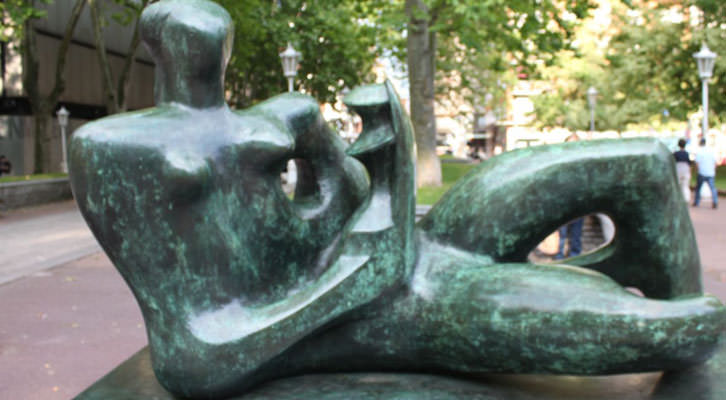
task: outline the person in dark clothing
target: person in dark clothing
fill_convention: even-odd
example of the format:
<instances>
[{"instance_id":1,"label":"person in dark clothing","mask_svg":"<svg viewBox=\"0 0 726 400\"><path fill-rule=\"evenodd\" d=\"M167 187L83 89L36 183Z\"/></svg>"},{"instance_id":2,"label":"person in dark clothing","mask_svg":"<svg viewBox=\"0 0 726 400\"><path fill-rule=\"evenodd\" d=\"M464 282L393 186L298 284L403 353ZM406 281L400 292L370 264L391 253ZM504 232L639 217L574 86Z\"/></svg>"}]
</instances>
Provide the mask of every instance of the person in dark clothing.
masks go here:
<instances>
[{"instance_id":1,"label":"person in dark clothing","mask_svg":"<svg viewBox=\"0 0 726 400\"><path fill-rule=\"evenodd\" d=\"M563 226L558 229L559 239L558 251L554 258L555 260L559 260L570 257L574 257L580 254L582 250L582 242L581 237L584 224L584 218L580 218ZM573 133L565 139L565 142L575 142L580 140L579 136L575 133ZM565 254L566 244L569 244L569 252Z\"/></svg>"},{"instance_id":2,"label":"person in dark clothing","mask_svg":"<svg viewBox=\"0 0 726 400\"><path fill-rule=\"evenodd\" d=\"M686 139L680 139L678 143L679 149L678 151L674 152L674 156L676 163L676 170L679 184L686 202L690 202L690 190L691 170L692 162L690 158L690 154L685 150L686 143Z\"/></svg>"},{"instance_id":3,"label":"person in dark clothing","mask_svg":"<svg viewBox=\"0 0 726 400\"><path fill-rule=\"evenodd\" d=\"M8 174L12 171L12 166L8 158L7 159L5 155L0 155L0 177L4 174Z\"/></svg>"}]
</instances>

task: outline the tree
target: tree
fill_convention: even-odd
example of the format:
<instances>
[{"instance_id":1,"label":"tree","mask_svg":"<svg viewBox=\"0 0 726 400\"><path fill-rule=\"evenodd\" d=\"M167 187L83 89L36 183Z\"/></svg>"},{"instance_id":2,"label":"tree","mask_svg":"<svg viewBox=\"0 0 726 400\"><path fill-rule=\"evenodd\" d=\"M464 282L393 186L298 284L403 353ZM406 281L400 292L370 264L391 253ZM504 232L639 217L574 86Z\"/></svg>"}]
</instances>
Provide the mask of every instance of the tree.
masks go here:
<instances>
[{"instance_id":1,"label":"tree","mask_svg":"<svg viewBox=\"0 0 726 400\"><path fill-rule=\"evenodd\" d=\"M693 54L699 50L702 42L706 42L713 49L722 54L726 54L725 35L718 21L724 21L726 9L720 2L710 3L704 0L697 0L692 5L706 4L706 19L701 19L698 13L694 15L688 6L671 1L640 1L618 7L613 23L608 29L614 33L607 38L608 48L580 47L577 55L561 55L555 66L544 69L543 78L554 83L552 90L535 99L537 120L541 126L560 126L575 130L586 128L588 109L584 93L591 84L601 92L597 109L597 129L624 131L630 126L650 126L663 124L665 114L677 121L683 121L701 106L700 82ZM723 83L726 78L726 68L723 63L717 63L711 85L711 112L715 118L723 120L726 103ZM588 37L588 31L578 32L578 41L585 44L604 39L601 37Z\"/></svg>"},{"instance_id":2,"label":"tree","mask_svg":"<svg viewBox=\"0 0 726 400\"><path fill-rule=\"evenodd\" d=\"M4 29L0 30L0 41L4 42L16 39L21 39L23 34L23 29L26 21L33 19L41 18L46 15L45 11L34 6L34 4L25 0L5 0L0 3L0 20ZM44 0L43 3L47 3L51 0Z\"/></svg>"},{"instance_id":3,"label":"tree","mask_svg":"<svg viewBox=\"0 0 726 400\"><path fill-rule=\"evenodd\" d=\"M243 108L282 92L286 89L286 81L282 73L279 55L289 41L303 54L296 81L298 86L322 102L335 102L336 95L345 87L353 87L370 79L372 70L377 58L383 50L388 32L380 27L374 12L374 6L365 1L315 0L290 0L280 1L258 0L241 1L233 0L215 0L229 11L235 23L235 45L226 76L229 101L234 107Z\"/></svg>"},{"instance_id":4,"label":"tree","mask_svg":"<svg viewBox=\"0 0 726 400\"><path fill-rule=\"evenodd\" d=\"M120 0L106 1L106 7L101 4L103 0L87 0L90 11L95 45L102 78L101 84L107 113L112 114L127 111L127 99L126 95L136 59L136 54L141 41L139 29L140 16L144 8L156 0L142 0L138 1L128 0ZM103 32L105 27L111 22L105 12L108 8L112 7L111 20L124 26L134 24L134 32L130 40L122 68L115 82L112 69L108 59Z\"/></svg>"},{"instance_id":5,"label":"tree","mask_svg":"<svg viewBox=\"0 0 726 400\"><path fill-rule=\"evenodd\" d=\"M592 6L589 1L561 2L550 0L537 1L484 2L476 0L405 0L405 11L408 18L407 32L411 111L418 151L417 178L418 186L441 185L441 167L435 151L436 141L436 129L434 108L436 93L436 68L444 59L440 45L460 50L467 54L485 51L501 59L508 57L520 64L525 72L533 61L552 62L553 54L567 45L576 21L584 17ZM470 58L459 60L465 64Z\"/></svg>"},{"instance_id":6,"label":"tree","mask_svg":"<svg viewBox=\"0 0 726 400\"><path fill-rule=\"evenodd\" d=\"M607 57L609 64L607 79L614 92L605 100L616 108L626 124L644 124L659 118L666 111L676 119L685 120L689 112L694 111L693 93L698 98L698 79L694 58L693 43L683 39L688 37L689 25L685 22L675 22L664 19L664 9L642 9L635 18L623 14L616 20L619 33L613 37Z\"/></svg>"},{"instance_id":7,"label":"tree","mask_svg":"<svg viewBox=\"0 0 726 400\"><path fill-rule=\"evenodd\" d=\"M576 32L578 46L576 51L562 50L553 66L543 67L539 73L542 80L551 84L550 90L534 99L536 119L539 127L562 127L572 130L587 130L589 125L590 111L586 93L589 87L594 86L600 93L596 110L596 129L622 131L635 124L650 124L660 119L666 109L671 116L684 118L691 105L684 103L683 89L691 83L682 82L684 78L690 76L691 61L682 42L685 24L666 20L664 10L665 2L646 4L613 3L613 23L596 31L587 27L592 23L583 24Z\"/></svg>"},{"instance_id":8,"label":"tree","mask_svg":"<svg viewBox=\"0 0 726 400\"><path fill-rule=\"evenodd\" d=\"M46 172L50 170L50 138L47 127L59 98L65 89L64 71L68 49L77 24L87 0L76 0L73 7L70 18L66 27L54 65L43 65L42 68L55 68L53 87L49 93L41 93L38 83L40 74L41 65L39 65L35 30L33 25L34 21L43 16L43 12L37 9L31 11L27 9L21 13L27 16L23 21L21 50L23 62L23 86L31 106L34 120L35 173ZM29 7L33 7L33 1L24 3ZM12 7L14 2L7 3Z\"/></svg>"}]
</instances>

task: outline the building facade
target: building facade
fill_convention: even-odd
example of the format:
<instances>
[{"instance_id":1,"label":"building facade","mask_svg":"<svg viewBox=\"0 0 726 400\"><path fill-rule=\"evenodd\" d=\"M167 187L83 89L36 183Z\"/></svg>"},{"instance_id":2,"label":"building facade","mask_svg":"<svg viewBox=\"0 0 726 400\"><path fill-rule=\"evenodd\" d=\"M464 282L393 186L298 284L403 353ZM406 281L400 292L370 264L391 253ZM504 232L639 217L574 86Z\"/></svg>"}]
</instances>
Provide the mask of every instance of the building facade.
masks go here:
<instances>
[{"instance_id":1,"label":"building facade","mask_svg":"<svg viewBox=\"0 0 726 400\"><path fill-rule=\"evenodd\" d=\"M0 59L0 154L6 155L14 165L12 175L32 174L34 167L34 122L30 103L23 87L23 65L18 43L2 43ZM63 74L65 78L65 90L54 110L63 106L70 111L69 134L86 122L107 115L103 99L102 74L94 41L90 12L86 6L76 28L68 51L66 65ZM52 4L44 5L48 17L35 21L34 27L37 37L38 56L40 71L38 84L40 92L46 94L51 91L54 84L56 59L73 6L74 0L55 0ZM141 45L133 67L127 95L129 111L153 106L154 63ZM133 34L134 25L123 26L111 21L104 29L104 39L111 68L115 78L122 68ZM52 139L50 150L52 171L61 171L62 155L60 129L53 114L53 123L48 126L49 135ZM104 10L110 14L115 10Z\"/></svg>"}]
</instances>

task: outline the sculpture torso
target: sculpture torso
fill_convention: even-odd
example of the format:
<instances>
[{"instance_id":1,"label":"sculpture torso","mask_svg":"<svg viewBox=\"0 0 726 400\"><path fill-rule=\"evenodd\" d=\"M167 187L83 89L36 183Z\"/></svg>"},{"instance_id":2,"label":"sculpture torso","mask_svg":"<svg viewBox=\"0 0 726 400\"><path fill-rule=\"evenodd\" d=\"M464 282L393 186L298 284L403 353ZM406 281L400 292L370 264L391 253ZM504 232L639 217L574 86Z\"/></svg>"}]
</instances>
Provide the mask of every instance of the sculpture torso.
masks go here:
<instances>
[{"instance_id":1,"label":"sculpture torso","mask_svg":"<svg viewBox=\"0 0 726 400\"><path fill-rule=\"evenodd\" d=\"M198 280L214 279L214 290L204 291L202 295L222 299L238 298L241 292L258 301L267 302L284 298L298 283L309 280L314 259L331 235L319 230L311 231L309 223L296 214L292 204L279 187L279 173L294 150L294 138L277 124L260 116L239 116L226 109L200 110L169 106L88 126L76 139L84 145L75 150L94 153L87 183L90 187L115 182L105 186L101 208L118 211L104 217L104 224L92 228L107 238L118 237L122 254L118 254L130 278L155 279L155 274L168 284L193 277L198 285L205 286ZM196 272L183 273L185 267Z\"/></svg>"}]
</instances>

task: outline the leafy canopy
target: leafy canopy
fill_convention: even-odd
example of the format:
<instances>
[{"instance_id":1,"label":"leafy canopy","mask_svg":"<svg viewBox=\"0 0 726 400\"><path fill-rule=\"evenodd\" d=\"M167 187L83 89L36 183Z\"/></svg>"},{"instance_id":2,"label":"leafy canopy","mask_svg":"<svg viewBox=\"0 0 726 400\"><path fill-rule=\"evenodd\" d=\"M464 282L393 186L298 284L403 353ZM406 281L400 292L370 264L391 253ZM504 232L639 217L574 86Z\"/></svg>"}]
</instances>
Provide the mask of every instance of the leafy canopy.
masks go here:
<instances>
[{"instance_id":1,"label":"leafy canopy","mask_svg":"<svg viewBox=\"0 0 726 400\"><path fill-rule=\"evenodd\" d=\"M562 126L571 129L587 129L590 113L586 98L587 87L594 86L600 93L596 109L597 129L622 131L631 126L643 125L654 126L685 120L701 107L701 85L693 54L699 51L702 42L706 42L715 52L726 55L726 32L721 27L721 23L726 22L726 3L718 1L712 3L720 13L707 14L706 22L694 23L695 16L688 12L688 6L671 1L649 2L634 2L628 7L616 4L613 22L605 32L589 32L584 29L577 32L580 47L574 52L561 56L555 66L542 69L543 80L551 84L551 89L534 100L536 118L541 126L550 127ZM711 113L721 121L726 111L726 88L721 84L726 78L726 63L717 61L711 86ZM709 3L709 0L696 0L692 4ZM607 46L595 46L599 41Z\"/></svg>"},{"instance_id":2,"label":"leafy canopy","mask_svg":"<svg viewBox=\"0 0 726 400\"><path fill-rule=\"evenodd\" d=\"M46 15L46 11L35 7L32 2L25 0L4 0L0 2L0 19L3 29L0 29L0 41L8 41L12 39L20 39L22 35L23 26L25 22L31 19L44 18ZM40 0L41 3L49 4L52 0Z\"/></svg>"},{"instance_id":3,"label":"leafy canopy","mask_svg":"<svg viewBox=\"0 0 726 400\"><path fill-rule=\"evenodd\" d=\"M237 107L246 107L284 91L287 87L283 74L279 55L289 41L303 55L296 79L296 88L301 88L322 102L334 102L336 94L346 87L352 87L370 80L372 70L378 56L382 54L388 33L381 26L376 14L376 3L333 0L281 0L277 1L261 0L215 0L229 11L235 23L235 43L232 57L227 73L227 88L230 102Z\"/></svg>"}]
</instances>

